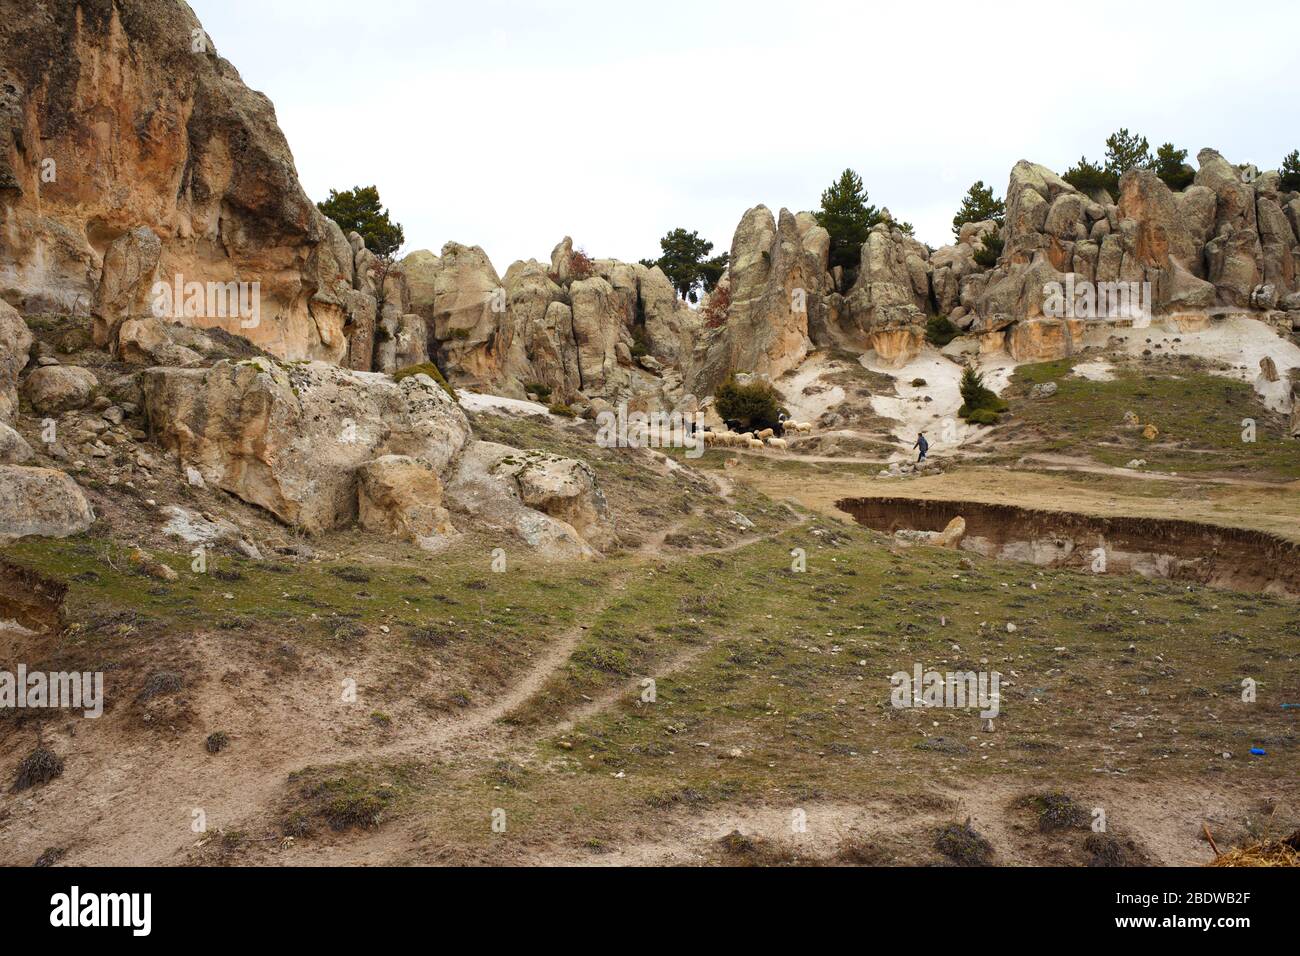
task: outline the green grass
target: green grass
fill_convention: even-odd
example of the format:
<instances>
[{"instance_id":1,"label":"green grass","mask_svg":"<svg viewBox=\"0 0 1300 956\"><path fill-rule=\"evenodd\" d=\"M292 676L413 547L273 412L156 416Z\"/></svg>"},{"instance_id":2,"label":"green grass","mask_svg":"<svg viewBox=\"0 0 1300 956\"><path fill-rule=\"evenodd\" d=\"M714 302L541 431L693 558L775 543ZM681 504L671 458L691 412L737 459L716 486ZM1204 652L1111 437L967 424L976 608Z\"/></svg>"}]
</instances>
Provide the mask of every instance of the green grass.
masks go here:
<instances>
[{"instance_id":1,"label":"green grass","mask_svg":"<svg viewBox=\"0 0 1300 956\"><path fill-rule=\"evenodd\" d=\"M1222 473L1269 478L1300 479L1300 455L1282 417L1267 411L1248 384L1190 369L1161 370L1158 374L1119 369L1114 380L1100 383L1069 374L1076 359L1020 366L1011 378L1012 409L1017 419L1037 429L1043 437L1035 443L1038 451L1089 455L1104 464L1122 466L1134 458L1144 458L1151 470L1193 473ZM1131 409L1144 424L1154 423L1161 433L1154 442L1142 438L1140 429L1125 429L1124 414ZM1045 399L1027 399L1031 386L1053 380L1059 387L1055 396ZM1255 419L1255 442L1243 441L1243 419Z\"/></svg>"},{"instance_id":2,"label":"green grass","mask_svg":"<svg viewBox=\"0 0 1300 956\"><path fill-rule=\"evenodd\" d=\"M902 800L928 793L936 779L970 787L985 779L1023 781L1025 792L1041 792L1045 784L1086 788L1103 772L1144 780L1229 775L1244 782L1285 772L1297 757L1297 730L1277 704L1300 679L1293 603L1140 578L1102 577L978 561L970 568L957 553L920 547L896 555L871 531L838 529L832 543L807 525L724 558L692 557L629 582L612 605L593 620L569 663L510 720L530 743L540 736L543 772L530 774L498 798L510 811L513 831L536 839L589 838L610 829L662 826L661 814L698 813L712 807L861 802L870 796ZM938 670L997 669L1004 679L997 733L982 734L975 711L892 708L888 675L918 662ZM474 794L457 785L422 797L423 811L451 826ZM479 817L467 816L458 837L476 845L490 840ZM1240 702L1242 676L1261 681L1258 704ZM600 711L565 731L557 723L594 702ZM1262 741L1275 759L1269 764L1244 761L1246 750ZM789 548L808 551L808 572L791 572ZM655 702L641 700L646 676L655 678ZM926 749L937 736L962 746Z\"/></svg>"}]
</instances>

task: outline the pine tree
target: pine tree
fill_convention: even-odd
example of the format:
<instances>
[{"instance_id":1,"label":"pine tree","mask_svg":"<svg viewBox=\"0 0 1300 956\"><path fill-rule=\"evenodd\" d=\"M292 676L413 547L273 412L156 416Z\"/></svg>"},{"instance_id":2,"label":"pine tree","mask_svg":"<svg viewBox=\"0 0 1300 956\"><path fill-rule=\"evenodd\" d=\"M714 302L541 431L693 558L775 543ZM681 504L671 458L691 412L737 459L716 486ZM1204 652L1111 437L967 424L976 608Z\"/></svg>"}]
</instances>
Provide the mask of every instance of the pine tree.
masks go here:
<instances>
[{"instance_id":1,"label":"pine tree","mask_svg":"<svg viewBox=\"0 0 1300 956\"><path fill-rule=\"evenodd\" d=\"M1195 173L1186 163L1187 149L1177 149L1169 142L1158 148L1153 168L1162 181L1174 191L1182 191L1194 181Z\"/></svg>"},{"instance_id":2,"label":"pine tree","mask_svg":"<svg viewBox=\"0 0 1300 956\"><path fill-rule=\"evenodd\" d=\"M694 302L701 287L707 292L713 289L725 270L728 258L727 254L709 258L714 244L699 237L697 231L687 231L681 227L672 230L660 240L662 255L656 260L641 260L642 264L648 267L658 266L665 274L683 299Z\"/></svg>"},{"instance_id":3,"label":"pine tree","mask_svg":"<svg viewBox=\"0 0 1300 956\"><path fill-rule=\"evenodd\" d=\"M1294 150L1283 159L1280 169L1281 176L1279 187L1282 191L1300 191L1300 150Z\"/></svg>"},{"instance_id":4,"label":"pine tree","mask_svg":"<svg viewBox=\"0 0 1300 956\"><path fill-rule=\"evenodd\" d=\"M1150 168L1154 162L1150 154L1147 138L1134 134L1130 134L1125 127L1106 139L1106 159L1105 168L1118 179L1123 173L1136 168Z\"/></svg>"},{"instance_id":5,"label":"pine tree","mask_svg":"<svg viewBox=\"0 0 1300 956\"><path fill-rule=\"evenodd\" d=\"M982 181L977 181L971 186L963 200L960 208L953 220L953 228L954 236L959 236L962 224L992 220L1001 225L1005 215L1005 203L994 196L992 188L984 185Z\"/></svg>"},{"instance_id":6,"label":"pine tree","mask_svg":"<svg viewBox=\"0 0 1300 956\"><path fill-rule=\"evenodd\" d=\"M388 210L382 206L377 187L372 185L368 187L358 187L340 192L332 189L327 199L317 204L319 211L337 223L345 234L355 231L364 239L366 248L382 260L391 261L404 242L404 233L401 225L392 221Z\"/></svg>"},{"instance_id":7,"label":"pine tree","mask_svg":"<svg viewBox=\"0 0 1300 956\"><path fill-rule=\"evenodd\" d=\"M879 210L867 202L868 195L858 174L850 169L845 169L837 181L822 193L820 210L815 215L816 221L830 234L830 266L842 265L848 273L856 272L862 248L871 227L882 220Z\"/></svg>"}]
</instances>

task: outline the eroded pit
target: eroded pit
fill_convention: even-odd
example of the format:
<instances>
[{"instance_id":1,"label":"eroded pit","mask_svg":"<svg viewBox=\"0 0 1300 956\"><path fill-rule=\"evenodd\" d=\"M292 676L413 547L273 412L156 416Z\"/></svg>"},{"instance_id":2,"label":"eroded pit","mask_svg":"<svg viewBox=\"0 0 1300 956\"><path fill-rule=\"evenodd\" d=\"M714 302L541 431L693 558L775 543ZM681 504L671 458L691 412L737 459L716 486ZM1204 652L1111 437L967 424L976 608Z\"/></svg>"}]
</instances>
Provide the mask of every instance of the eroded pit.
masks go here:
<instances>
[{"instance_id":1,"label":"eroded pit","mask_svg":"<svg viewBox=\"0 0 1300 956\"><path fill-rule=\"evenodd\" d=\"M63 626L63 603L68 588L65 584L0 558L0 628L15 627L36 633L55 634L61 631Z\"/></svg>"},{"instance_id":2,"label":"eroded pit","mask_svg":"<svg viewBox=\"0 0 1300 956\"><path fill-rule=\"evenodd\" d=\"M1103 517L976 502L883 497L839 499L837 507L865 526L891 535L902 529L939 533L958 515L967 523L959 548L989 557L1055 568L1073 568L1094 573L1127 574L1191 581L1215 587L1300 599L1300 545L1268 533L1179 520L1119 516Z\"/></svg>"}]
</instances>

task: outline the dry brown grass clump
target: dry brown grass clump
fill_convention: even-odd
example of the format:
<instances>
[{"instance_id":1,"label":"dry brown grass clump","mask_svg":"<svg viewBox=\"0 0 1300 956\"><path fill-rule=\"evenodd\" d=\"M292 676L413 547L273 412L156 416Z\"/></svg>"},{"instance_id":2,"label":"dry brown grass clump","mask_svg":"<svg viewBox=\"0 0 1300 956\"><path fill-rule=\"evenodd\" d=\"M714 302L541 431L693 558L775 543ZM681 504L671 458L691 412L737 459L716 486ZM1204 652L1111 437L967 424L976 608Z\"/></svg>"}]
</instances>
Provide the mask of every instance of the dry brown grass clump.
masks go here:
<instances>
[{"instance_id":1,"label":"dry brown grass clump","mask_svg":"<svg viewBox=\"0 0 1300 956\"><path fill-rule=\"evenodd\" d=\"M62 760L54 752L43 746L38 746L22 761L16 778L11 788L12 792L19 792L46 783L62 774L64 765Z\"/></svg>"},{"instance_id":2,"label":"dry brown grass clump","mask_svg":"<svg viewBox=\"0 0 1300 956\"><path fill-rule=\"evenodd\" d=\"M1300 867L1300 828L1286 838L1276 841L1261 841L1245 846L1235 848L1217 856L1209 865L1223 867Z\"/></svg>"}]
</instances>

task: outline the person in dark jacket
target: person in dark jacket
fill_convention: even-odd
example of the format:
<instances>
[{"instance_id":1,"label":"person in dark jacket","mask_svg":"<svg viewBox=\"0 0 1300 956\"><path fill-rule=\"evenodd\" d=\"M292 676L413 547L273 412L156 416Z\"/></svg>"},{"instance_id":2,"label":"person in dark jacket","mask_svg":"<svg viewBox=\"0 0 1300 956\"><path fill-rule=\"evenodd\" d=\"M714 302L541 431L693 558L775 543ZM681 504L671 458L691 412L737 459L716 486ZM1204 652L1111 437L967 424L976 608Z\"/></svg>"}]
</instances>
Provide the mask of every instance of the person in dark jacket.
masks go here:
<instances>
[{"instance_id":1,"label":"person in dark jacket","mask_svg":"<svg viewBox=\"0 0 1300 956\"><path fill-rule=\"evenodd\" d=\"M927 455L929 444L923 432L919 432L917 440L914 444L913 448L919 449L919 453L917 461L919 463L925 459Z\"/></svg>"}]
</instances>

